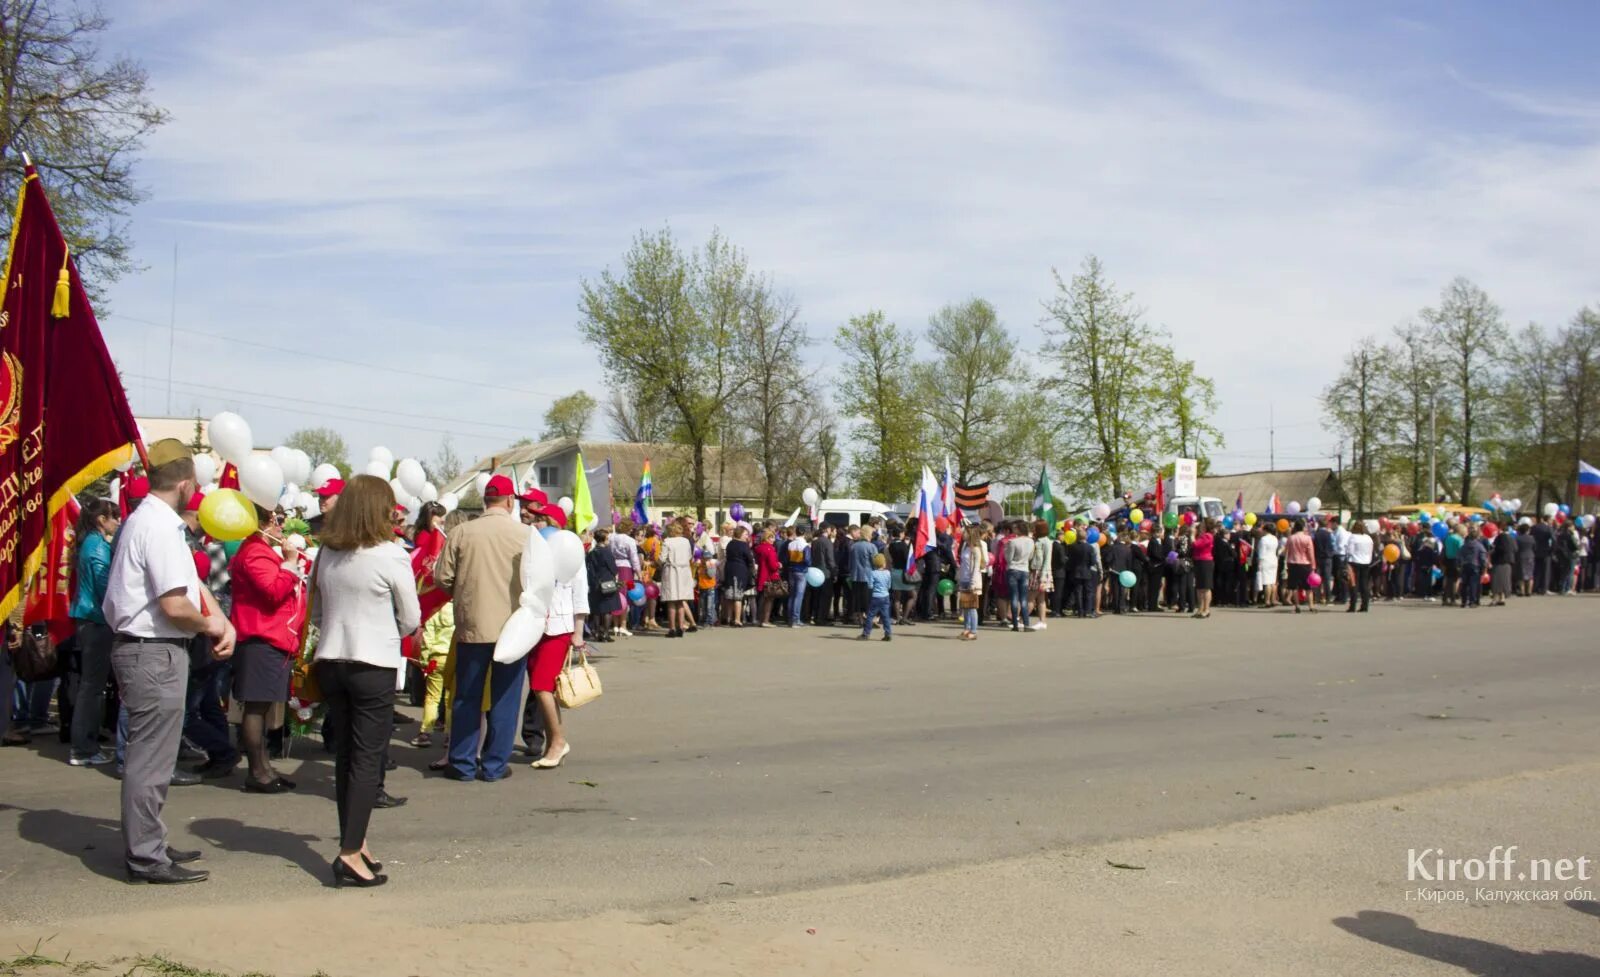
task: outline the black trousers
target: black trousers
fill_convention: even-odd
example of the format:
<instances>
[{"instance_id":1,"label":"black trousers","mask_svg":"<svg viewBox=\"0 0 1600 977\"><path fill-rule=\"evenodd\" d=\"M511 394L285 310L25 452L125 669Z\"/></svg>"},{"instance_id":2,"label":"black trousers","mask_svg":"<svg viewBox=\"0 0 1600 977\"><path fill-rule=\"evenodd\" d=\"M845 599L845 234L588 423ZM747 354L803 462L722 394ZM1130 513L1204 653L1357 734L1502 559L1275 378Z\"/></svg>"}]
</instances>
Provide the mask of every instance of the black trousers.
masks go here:
<instances>
[{"instance_id":1,"label":"black trousers","mask_svg":"<svg viewBox=\"0 0 1600 977\"><path fill-rule=\"evenodd\" d=\"M353 661L317 661L316 668L326 707L325 725L331 726L336 750L336 794L342 851L357 850L365 843L372 810L382 778L388 740L392 732L396 670Z\"/></svg>"},{"instance_id":2,"label":"black trousers","mask_svg":"<svg viewBox=\"0 0 1600 977\"><path fill-rule=\"evenodd\" d=\"M1359 598L1360 610L1366 611L1370 603L1371 591L1371 565L1353 563L1349 565L1355 576L1355 583L1350 591L1348 608L1355 611Z\"/></svg>"},{"instance_id":3,"label":"black trousers","mask_svg":"<svg viewBox=\"0 0 1600 977\"><path fill-rule=\"evenodd\" d=\"M832 615L834 585L832 579L827 579L819 586L808 588L807 599L812 601L812 610L811 623L820 626L831 623Z\"/></svg>"},{"instance_id":4,"label":"black trousers","mask_svg":"<svg viewBox=\"0 0 1600 977\"><path fill-rule=\"evenodd\" d=\"M1092 579L1074 579L1072 583L1075 600L1075 617L1088 617L1092 615L1094 610L1094 593L1096 581Z\"/></svg>"},{"instance_id":5,"label":"black trousers","mask_svg":"<svg viewBox=\"0 0 1600 977\"><path fill-rule=\"evenodd\" d=\"M862 581L852 581L850 585L850 612L853 617L863 616L867 610L871 594L871 583Z\"/></svg>"}]
</instances>

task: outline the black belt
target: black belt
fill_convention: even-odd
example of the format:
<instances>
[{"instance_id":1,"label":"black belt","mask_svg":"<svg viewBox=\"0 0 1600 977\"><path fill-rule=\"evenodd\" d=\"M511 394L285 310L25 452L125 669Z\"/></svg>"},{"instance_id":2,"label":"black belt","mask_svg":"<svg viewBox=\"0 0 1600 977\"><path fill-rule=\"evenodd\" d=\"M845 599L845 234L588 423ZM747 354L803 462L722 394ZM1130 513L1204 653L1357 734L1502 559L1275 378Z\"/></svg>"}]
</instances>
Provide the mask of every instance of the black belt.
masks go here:
<instances>
[{"instance_id":1,"label":"black belt","mask_svg":"<svg viewBox=\"0 0 1600 977\"><path fill-rule=\"evenodd\" d=\"M126 643L145 644L186 644L187 638L167 637L146 637L134 636L119 632L115 634L115 641Z\"/></svg>"}]
</instances>

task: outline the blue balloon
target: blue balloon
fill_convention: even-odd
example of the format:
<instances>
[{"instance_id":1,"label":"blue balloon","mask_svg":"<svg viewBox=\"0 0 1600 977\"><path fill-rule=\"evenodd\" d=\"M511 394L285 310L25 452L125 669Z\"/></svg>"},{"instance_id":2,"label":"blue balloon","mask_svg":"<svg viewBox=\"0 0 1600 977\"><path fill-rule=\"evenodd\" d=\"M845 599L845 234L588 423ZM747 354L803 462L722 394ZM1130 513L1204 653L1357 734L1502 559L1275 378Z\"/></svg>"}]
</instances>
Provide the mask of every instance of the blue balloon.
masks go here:
<instances>
[{"instance_id":1,"label":"blue balloon","mask_svg":"<svg viewBox=\"0 0 1600 977\"><path fill-rule=\"evenodd\" d=\"M633 586L627 591L627 596L630 602L635 605L642 605L645 600L645 590L642 584L635 582Z\"/></svg>"},{"instance_id":2,"label":"blue balloon","mask_svg":"<svg viewBox=\"0 0 1600 977\"><path fill-rule=\"evenodd\" d=\"M1470 521L1475 523L1479 523L1483 522L1481 514L1474 513L1470 517Z\"/></svg>"},{"instance_id":3,"label":"blue balloon","mask_svg":"<svg viewBox=\"0 0 1600 977\"><path fill-rule=\"evenodd\" d=\"M1431 569L1431 578L1436 581L1442 578L1443 574L1442 569L1436 566Z\"/></svg>"},{"instance_id":4,"label":"blue balloon","mask_svg":"<svg viewBox=\"0 0 1600 977\"><path fill-rule=\"evenodd\" d=\"M1087 532L1086 537L1087 542L1091 544L1097 543L1100 536L1100 533L1098 529L1094 527L1090 527Z\"/></svg>"},{"instance_id":5,"label":"blue balloon","mask_svg":"<svg viewBox=\"0 0 1600 977\"><path fill-rule=\"evenodd\" d=\"M805 578L809 587L819 587L825 582L826 578L824 571L818 567L811 567L806 571Z\"/></svg>"},{"instance_id":6,"label":"blue balloon","mask_svg":"<svg viewBox=\"0 0 1600 977\"><path fill-rule=\"evenodd\" d=\"M1562 514L1566 515L1570 514L1570 506L1567 504L1562 504L1559 506L1559 510Z\"/></svg>"},{"instance_id":7,"label":"blue balloon","mask_svg":"<svg viewBox=\"0 0 1600 977\"><path fill-rule=\"evenodd\" d=\"M1232 515L1223 516L1222 524L1224 529L1229 529L1233 528L1234 523Z\"/></svg>"},{"instance_id":8,"label":"blue balloon","mask_svg":"<svg viewBox=\"0 0 1600 977\"><path fill-rule=\"evenodd\" d=\"M1435 537L1440 540L1444 540L1448 534L1448 527L1442 522L1434 522L1432 525L1432 532Z\"/></svg>"},{"instance_id":9,"label":"blue balloon","mask_svg":"<svg viewBox=\"0 0 1600 977\"><path fill-rule=\"evenodd\" d=\"M549 540L561 531L558 527L552 525L548 525L540 529L541 536L545 539Z\"/></svg>"}]
</instances>

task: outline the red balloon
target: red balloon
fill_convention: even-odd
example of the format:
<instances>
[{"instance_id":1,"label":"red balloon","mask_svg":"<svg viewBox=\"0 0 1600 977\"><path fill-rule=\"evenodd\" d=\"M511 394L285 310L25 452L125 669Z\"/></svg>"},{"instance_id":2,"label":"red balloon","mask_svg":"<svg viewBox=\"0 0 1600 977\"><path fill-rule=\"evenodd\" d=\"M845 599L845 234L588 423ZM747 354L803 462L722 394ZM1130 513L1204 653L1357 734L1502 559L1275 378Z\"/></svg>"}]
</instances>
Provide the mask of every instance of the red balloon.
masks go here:
<instances>
[{"instance_id":1,"label":"red balloon","mask_svg":"<svg viewBox=\"0 0 1600 977\"><path fill-rule=\"evenodd\" d=\"M1140 525L1141 531L1149 532L1153 530L1153 521L1147 517Z\"/></svg>"},{"instance_id":2,"label":"red balloon","mask_svg":"<svg viewBox=\"0 0 1600 977\"><path fill-rule=\"evenodd\" d=\"M1490 573L1486 572L1481 575L1481 582L1484 586L1490 584L1491 577Z\"/></svg>"},{"instance_id":3,"label":"red balloon","mask_svg":"<svg viewBox=\"0 0 1600 977\"><path fill-rule=\"evenodd\" d=\"M1498 534L1499 530L1498 526L1494 523L1490 522L1485 522L1482 527L1482 533L1485 539L1492 539Z\"/></svg>"}]
</instances>

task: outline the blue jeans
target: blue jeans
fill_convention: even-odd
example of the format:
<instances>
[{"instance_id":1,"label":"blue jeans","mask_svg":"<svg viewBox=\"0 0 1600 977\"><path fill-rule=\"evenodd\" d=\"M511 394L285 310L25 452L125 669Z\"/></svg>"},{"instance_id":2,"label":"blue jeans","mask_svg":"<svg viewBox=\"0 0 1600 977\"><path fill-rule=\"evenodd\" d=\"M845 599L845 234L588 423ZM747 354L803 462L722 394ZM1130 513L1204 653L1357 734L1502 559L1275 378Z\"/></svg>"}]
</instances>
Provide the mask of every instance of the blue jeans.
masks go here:
<instances>
[{"instance_id":1,"label":"blue jeans","mask_svg":"<svg viewBox=\"0 0 1600 977\"><path fill-rule=\"evenodd\" d=\"M1013 617L1013 621L1023 627L1031 626L1029 615L1029 575L1027 571L1008 568L1006 573L1009 595L1009 602Z\"/></svg>"},{"instance_id":2,"label":"blue jeans","mask_svg":"<svg viewBox=\"0 0 1600 977\"><path fill-rule=\"evenodd\" d=\"M489 781L501 780L506 774L517 732L523 690L528 684L527 656L510 665L493 661L494 644L488 643L459 643L456 652L455 692L452 700L449 757L450 767L458 777L469 779L476 777ZM478 749L484 687L487 681L490 689L490 706L481 760Z\"/></svg>"},{"instance_id":3,"label":"blue jeans","mask_svg":"<svg viewBox=\"0 0 1600 977\"><path fill-rule=\"evenodd\" d=\"M55 678L30 682L17 681L14 692L12 706L12 722L23 730L41 727L48 723L50 701L54 695L57 683Z\"/></svg>"},{"instance_id":4,"label":"blue jeans","mask_svg":"<svg viewBox=\"0 0 1600 977\"><path fill-rule=\"evenodd\" d=\"M700 605L701 617L699 622L700 626L709 626L717 623L718 619L719 596L717 587L700 591Z\"/></svg>"},{"instance_id":5,"label":"blue jeans","mask_svg":"<svg viewBox=\"0 0 1600 977\"><path fill-rule=\"evenodd\" d=\"M789 608L789 617L791 626L795 626L801 623L805 595L807 587L807 580L804 572L796 573L790 572L788 578L790 587Z\"/></svg>"},{"instance_id":6,"label":"blue jeans","mask_svg":"<svg viewBox=\"0 0 1600 977\"><path fill-rule=\"evenodd\" d=\"M977 608L968 608L964 613L964 629L975 634L978 630L979 624L979 617Z\"/></svg>"},{"instance_id":7,"label":"blue jeans","mask_svg":"<svg viewBox=\"0 0 1600 977\"><path fill-rule=\"evenodd\" d=\"M207 753L208 761L220 766L238 759L239 753L230 740L227 718L221 704L223 689L221 682L223 672L222 663L214 661L189 676L183 734L191 743Z\"/></svg>"},{"instance_id":8,"label":"blue jeans","mask_svg":"<svg viewBox=\"0 0 1600 977\"><path fill-rule=\"evenodd\" d=\"M892 636L892 627L890 609L890 600L888 596L873 596L868 605L863 625L862 636L869 636L873 628L875 621L881 621L885 636Z\"/></svg>"}]
</instances>

